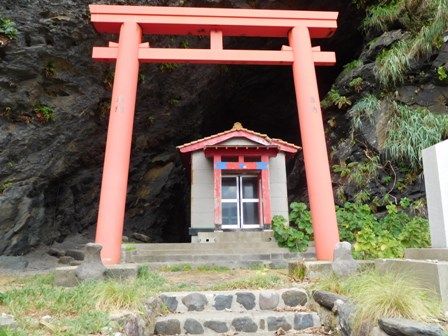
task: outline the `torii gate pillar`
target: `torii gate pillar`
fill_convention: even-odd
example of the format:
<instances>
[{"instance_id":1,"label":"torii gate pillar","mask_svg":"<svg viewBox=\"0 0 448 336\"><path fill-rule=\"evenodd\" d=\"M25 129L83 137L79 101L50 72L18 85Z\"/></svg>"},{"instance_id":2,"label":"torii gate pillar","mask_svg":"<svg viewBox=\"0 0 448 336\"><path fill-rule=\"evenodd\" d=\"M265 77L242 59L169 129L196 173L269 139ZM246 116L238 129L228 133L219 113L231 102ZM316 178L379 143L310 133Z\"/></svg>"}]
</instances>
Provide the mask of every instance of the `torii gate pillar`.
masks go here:
<instances>
[{"instance_id":1,"label":"torii gate pillar","mask_svg":"<svg viewBox=\"0 0 448 336\"><path fill-rule=\"evenodd\" d=\"M94 47L93 58L102 61L116 61L116 65L100 199L96 237L96 242L103 245L102 259L105 264L115 264L120 262L121 246L125 209L139 66L139 62L154 63L172 62L177 63L292 65L293 72L312 219L317 256L318 260L332 260L334 246L339 239L327 151L315 70L315 65L332 65L336 62L334 53L321 51L319 47L312 47L310 39L330 37L336 28L337 12L331 12L192 8L133 6L91 5L92 21L97 31L112 34L119 34L119 43L109 43L109 47ZM142 34L195 35L210 34L210 49L152 48L146 43L141 43ZM223 36L288 37L291 45L278 50L228 50L223 47Z\"/></svg>"}]
</instances>

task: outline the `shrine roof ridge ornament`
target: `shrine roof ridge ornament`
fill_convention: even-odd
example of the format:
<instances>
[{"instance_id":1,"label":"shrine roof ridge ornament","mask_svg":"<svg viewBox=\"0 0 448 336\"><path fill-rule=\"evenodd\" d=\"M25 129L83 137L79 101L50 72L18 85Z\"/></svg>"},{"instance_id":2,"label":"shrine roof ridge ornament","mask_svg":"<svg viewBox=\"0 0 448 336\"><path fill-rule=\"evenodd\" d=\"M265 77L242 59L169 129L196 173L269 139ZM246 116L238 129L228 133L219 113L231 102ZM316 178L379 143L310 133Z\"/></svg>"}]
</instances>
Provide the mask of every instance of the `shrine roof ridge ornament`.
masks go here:
<instances>
[{"instance_id":1,"label":"shrine roof ridge ornament","mask_svg":"<svg viewBox=\"0 0 448 336\"><path fill-rule=\"evenodd\" d=\"M90 5L91 20L96 30L101 33L118 33L123 22L130 21L138 23L142 28L143 34L178 35L207 35L214 30L222 31L224 36L286 37L290 29L297 26L304 26L309 28L311 38L326 38L331 36L337 28L337 22L338 12L324 11L269 10L263 9L204 8L182 7L142 6L99 5Z\"/></svg>"}]
</instances>

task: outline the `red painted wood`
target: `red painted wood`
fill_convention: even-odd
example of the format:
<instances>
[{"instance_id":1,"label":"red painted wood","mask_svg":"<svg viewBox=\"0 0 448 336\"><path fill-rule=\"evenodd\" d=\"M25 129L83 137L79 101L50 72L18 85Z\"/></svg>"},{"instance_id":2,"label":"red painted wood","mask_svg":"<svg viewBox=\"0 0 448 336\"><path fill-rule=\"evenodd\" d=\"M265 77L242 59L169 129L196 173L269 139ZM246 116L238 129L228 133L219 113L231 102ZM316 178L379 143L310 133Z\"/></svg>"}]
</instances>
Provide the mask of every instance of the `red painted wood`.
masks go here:
<instances>
[{"instance_id":1,"label":"red painted wood","mask_svg":"<svg viewBox=\"0 0 448 336\"><path fill-rule=\"evenodd\" d=\"M242 64L265 65L292 65L293 61L293 54L292 50L243 50L201 49L160 48L139 47L139 60L143 63L162 63L166 62L175 63L206 64ZM117 54L117 50L115 46L107 47L94 47L93 50L92 58L98 61L109 62L115 61ZM335 52L313 51L313 59L316 66L333 66L336 62Z\"/></svg>"},{"instance_id":2,"label":"red painted wood","mask_svg":"<svg viewBox=\"0 0 448 336\"><path fill-rule=\"evenodd\" d=\"M262 204L263 210L262 208L263 218L263 224L267 225L271 225L272 218L271 211L270 187L270 176L269 169L265 170L261 170L261 182ZM262 156L262 161L268 163L269 163L269 158L266 154Z\"/></svg>"},{"instance_id":3,"label":"red painted wood","mask_svg":"<svg viewBox=\"0 0 448 336\"><path fill-rule=\"evenodd\" d=\"M221 226L222 224L222 216L221 195L222 171L218 169L214 169L214 213L215 225L217 226ZM219 155L215 155L213 159L214 165L221 160L221 156Z\"/></svg>"},{"instance_id":4,"label":"red painted wood","mask_svg":"<svg viewBox=\"0 0 448 336\"><path fill-rule=\"evenodd\" d=\"M337 28L338 12L306 11L271 10L243 9L205 8L171 7L135 6L90 5L91 20L97 32L117 34L123 21L133 21L141 25L144 34L179 35L207 35L218 27L223 32L224 36L244 36L285 37L294 26L304 26L309 28L313 38L325 38L331 36Z\"/></svg>"}]
</instances>

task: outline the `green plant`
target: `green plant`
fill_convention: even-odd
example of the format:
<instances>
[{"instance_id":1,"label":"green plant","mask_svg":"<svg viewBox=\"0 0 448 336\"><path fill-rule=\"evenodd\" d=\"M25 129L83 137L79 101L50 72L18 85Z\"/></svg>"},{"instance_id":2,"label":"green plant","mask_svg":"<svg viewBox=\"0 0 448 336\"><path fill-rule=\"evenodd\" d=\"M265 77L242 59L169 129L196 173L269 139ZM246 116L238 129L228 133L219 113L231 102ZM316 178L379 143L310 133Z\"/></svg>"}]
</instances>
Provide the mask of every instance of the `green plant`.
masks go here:
<instances>
[{"instance_id":1,"label":"green plant","mask_svg":"<svg viewBox=\"0 0 448 336\"><path fill-rule=\"evenodd\" d=\"M445 66L442 65L437 68L438 79L442 82L444 82L448 80L448 72Z\"/></svg>"},{"instance_id":2,"label":"green plant","mask_svg":"<svg viewBox=\"0 0 448 336\"><path fill-rule=\"evenodd\" d=\"M358 60L354 60L344 65L342 73L344 75L359 67L363 65L363 63L361 60L357 59Z\"/></svg>"},{"instance_id":3,"label":"green plant","mask_svg":"<svg viewBox=\"0 0 448 336\"><path fill-rule=\"evenodd\" d=\"M390 108L390 117L386 131L384 141L380 144L381 148L385 150L387 157L397 162L405 162L409 164L414 168L421 168L421 153L423 149L431 146L441 141L448 136L448 115L431 113L427 108L417 107L412 107L394 102L392 102Z\"/></svg>"},{"instance_id":4,"label":"green plant","mask_svg":"<svg viewBox=\"0 0 448 336\"><path fill-rule=\"evenodd\" d=\"M0 195L4 193L8 188L10 188L13 183L11 180L6 180L1 183L0 184Z\"/></svg>"},{"instance_id":5,"label":"green plant","mask_svg":"<svg viewBox=\"0 0 448 336\"><path fill-rule=\"evenodd\" d=\"M390 49L384 50L377 56L375 63L375 76L378 82L385 87L392 86L402 83L405 79L405 75L410 65L411 58L409 54L410 44L409 40L400 40L391 47Z\"/></svg>"},{"instance_id":6,"label":"green plant","mask_svg":"<svg viewBox=\"0 0 448 336\"><path fill-rule=\"evenodd\" d=\"M349 83L349 87L353 88L357 93L361 92L363 88L363 84L364 82L362 77L354 77Z\"/></svg>"},{"instance_id":7,"label":"green plant","mask_svg":"<svg viewBox=\"0 0 448 336\"><path fill-rule=\"evenodd\" d=\"M370 182L378 176L381 165L379 156L375 156L362 161L357 162L357 161L348 163L348 164L344 161L339 164L332 165L333 172L338 173L341 178L345 179L347 184L353 183L357 187L361 187L365 185Z\"/></svg>"},{"instance_id":8,"label":"green plant","mask_svg":"<svg viewBox=\"0 0 448 336\"><path fill-rule=\"evenodd\" d=\"M294 224L298 231L302 232L308 241L313 239L313 232L311 222L311 216L306 204L298 202L292 202L290 205L291 212L290 210L289 217L290 221Z\"/></svg>"},{"instance_id":9,"label":"green plant","mask_svg":"<svg viewBox=\"0 0 448 336\"><path fill-rule=\"evenodd\" d=\"M4 18L0 18L0 34L4 35L10 39L14 39L17 35L18 32L15 24L12 20Z\"/></svg>"},{"instance_id":10,"label":"green plant","mask_svg":"<svg viewBox=\"0 0 448 336\"><path fill-rule=\"evenodd\" d=\"M366 271L349 277L341 278L331 275L321 278L313 287L317 289L329 290L348 297L355 303L357 308L353 316L354 334L361 334L361 329L363 329L363 333L369 331L364 329L377 324L378 319L384 317L403 318L424 321L429 321L443 317L443 311L439 300L433 292L422 288L411 274L395 273L390 272L382 273L375 271Z\"/></svg>"},{"instance_id":11,"label":"green plant","mask_svg":"<svg viewBox=\"0 0 448 336\"><path fill-rule=\"evenodd\" d=\"M286 247L291 251L305 251L308 246L308 242L304 233L290 226L286 225L286 219L282 216L273 216L272 222L272 226L274 234L274 237L279 245L279 246Z\"/></svg>"},{"instance_id":12,"label":"green plant","mask_svg":"<svg viewBox=\"0 0 448 336\"><path fill-rule=\"evenodd\" d=\"M48 61L43 70L44 74L45 77L50 78L54 77L56 72L56 68L54 62L52 61Z\"/></svg>"},{"instance_id":13,"label":"green plant","mask_svg":"<svg viewBox=\"0 0 448 336\"><path fill-rule=\"evenodd\" d=\"M159 69L163 72L170 72L176 69L180 66L178 63L163 63L159 65Z\"/></svg>"},{"instance_id":14,"label":"green plant","mask_svg":"<svg viewBox=\"0 0 448 336\"><path fill-rule=\"evenodd\" d=\"M54 110L53 108L46 105L40 104L38 104L34 106L34 111L36 115L37 120L42 123L50 122L54 120Z\"/></svg>"},{"instance_id":15,"label":"green plant","mask_svg":"<svg viewBox=\"0 0 448 336\"><path fill-rule=\"evenodd\" d=\"M374 116L380 109L381 105L381 101L372 94L368 94L362 98L355 103L350 109L348 113L351 119L352 125L352 129L360 129L363 125L363 118L371 122L372 122Z\"/></svg>"},{"instance_id":16,"label":"green plant","mask_svg":"<svg viewBox=\"0 0 448 336\"><path fill-rule=\"evenodd\" d=\"M336 89L332 88L327 94L327 96L322 100L321 105L322 103L322 108L328 108L332 106L337 106L339 110L340 109L351 105L351 103L350 99L344 96L340 95L340 94Z\"/></svg>"},{"instance_id":17,"label":"green plant","mask_svg":"<svg viewBox=\"0 0 448 336\"><path fill-rule=\"evenodd\" d=\"M392 0L394 1L381 2L379 5L373 6L367 11L367 15L362 24L365 29L377 28L383 31L386 31L391 23L398 20L403 10L403 0Z\"/></svg>"}]
</instances>

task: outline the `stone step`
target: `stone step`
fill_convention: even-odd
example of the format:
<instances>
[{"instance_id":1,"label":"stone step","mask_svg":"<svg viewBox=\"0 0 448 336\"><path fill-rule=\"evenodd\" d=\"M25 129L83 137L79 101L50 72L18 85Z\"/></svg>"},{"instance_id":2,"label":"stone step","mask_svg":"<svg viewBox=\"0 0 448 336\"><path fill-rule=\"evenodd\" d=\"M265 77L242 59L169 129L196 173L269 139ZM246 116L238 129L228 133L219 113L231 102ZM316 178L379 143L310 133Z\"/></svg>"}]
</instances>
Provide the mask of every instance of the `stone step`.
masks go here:
<instances>
[{"instance_id":1,"label":"stone step","mask_svg":"<svg viewBox=\"0 0 448 336\"><path fill-rule=\"evenodd\" d=\"M160 295L161 301L171 313L184 313L192 311L212 312L227 311L239 312L248 311L261 311L278 309L284 310L304 307L308 301L308 296L306 290L302 288L286 288L288 289L268 290L242 290L220 291L190 292L176 292L164 293Z\"/></svg>"},{"instance_id":2,"label":"stone step","mask_svg":"<svg viewBox=\"0 0 448 336\"><path fill-rule=\"evenodd\" d=\"M319 316L314 312L268 311L244 312L190 312L182 314L171 314L158 318L155 325L155 335L199 334L206 335L217 335L230 332L245 333L250 333L253 335L258 335L263 332L274 332L281 328L286 331L291 330L303 330L312 327L320 327L321 324Z\"/></svg>"},{"instance_id":3,"label":"stone step","mask_svg":"<svg viewBox=\"0 0 448 336\"><path fill-rule=\"evenodd\" d=\"M124 258L126 262L133 262L137 263L148 262L181 262L186 263L203 262L207 262L211 263L223 261L268 261L289 260L302 259L303 255L299 253L291 253L288 252L284 253L269 253L229 254L225 253L193 254L181 254L141 255L137 254L125 255Z\"/></svg>"},{"instance_id":4,"label":"stone step","mask_svg":"<svg viewBox=\"0 0 448 336\"><path fill-rule=\"evenodd\" d=\"M213 249L207 248L209 249L183 250L145 250L137 250L130 254L142 256L157 255L174 255L185 254L194 255L198 255L221 254L219 255L228 254L263 254L270 253L268 254L283 253L290 253L288 249L284 248L277 247L273 248L248 248L236 247L233 249L219 249L221 248Z\"/></svg>"},{"instance_id":5,"label":"stone step","mask_svg":"<svg viewBox=\"0 0 448 336\"><path fill-rule=\"evenodd\" d=\"M237 248L243 248L249 246L252 248L263 249L280 248L276 242L253 242L249 245L245 245L240 242L233 242L231 243L160 243L156 244L148 243L141 243L136 244L134 243L130 243L122 244L122 250L130 250L128 251L137 250L142 251L146 250L151 251L159 250L162 251L186 251L203 250L226 249L231 250Z\"/></svg>"},{"instance_id":6,"label":"stone step","mask_svg":"<svg viewBox=\"0 0 448 336\"><path fill-rule=\"evenodd\" d=\"M202 243L215 242L215 243L222 242L231 242L238 241L253 242L257 241L266 242L275 242L273 231L232 231L228 232L224 231L218 231L214 232L199 232L196 238L197 241Z\"/></svg>"}]
</instances>

